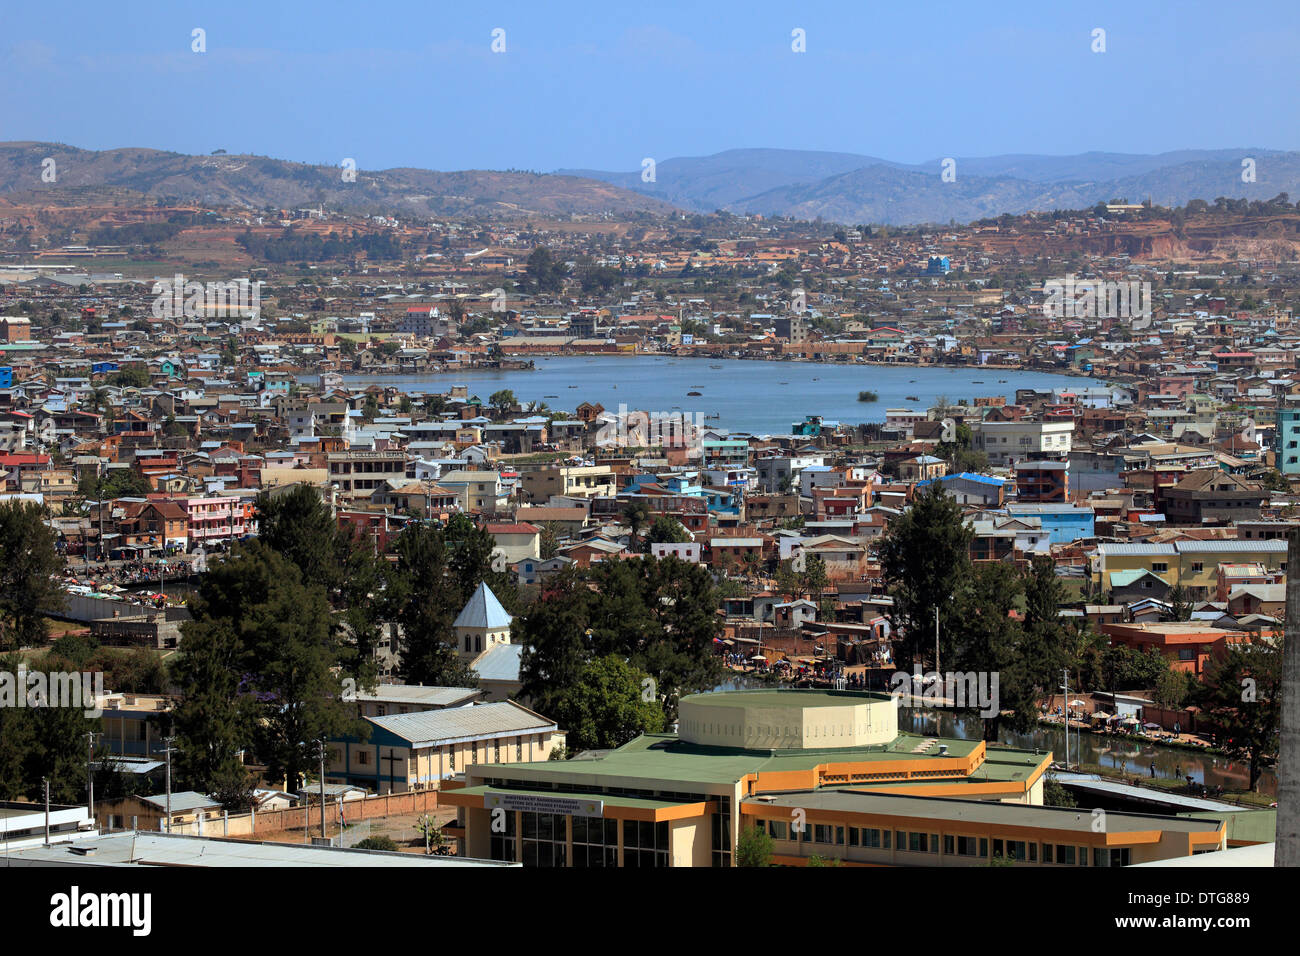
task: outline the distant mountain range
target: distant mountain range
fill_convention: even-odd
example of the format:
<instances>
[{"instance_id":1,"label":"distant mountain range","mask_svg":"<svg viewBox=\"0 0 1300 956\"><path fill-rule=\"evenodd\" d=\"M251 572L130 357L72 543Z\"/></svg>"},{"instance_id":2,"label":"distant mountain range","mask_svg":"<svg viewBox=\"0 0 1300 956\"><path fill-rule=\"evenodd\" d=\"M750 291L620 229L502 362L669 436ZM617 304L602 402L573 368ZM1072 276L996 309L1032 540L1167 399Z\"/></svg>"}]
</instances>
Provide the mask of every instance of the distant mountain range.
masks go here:
<instances>
[{"instance_id":1,"label":"distant mountain range","mask_svg":"<svg viewBox=\"0 0 1300 956\"><path fill-rule=\"evenodd\" d=\"M250 208L299 208L323 203L333 209L401 215L535 215L552 217L585 214L674 211L666 202L599 181L558 174L472 170L448 172L401 168L378 171L357 170L354 182L345 182L341 167L307 164L257 156L224 154L200 156L138 148L93 151L52 143L0 142L0 198L39 200L44 192L52 203L91 203L123 189L147 197ZM44 159L54 159L55 183L42 181Z\"/></svg>"},{"instance_id":2,"label":"distant mountain range","mask_svg":"<svg viewBox=\"0 0 1300 956\"><path fill-rule=\"evenodd\" d=\"M1154 155L1091 152L1072 156L1010 155L980 158L955 158L956 181L943 182L940 158L921 164L903 164L867 155L778 149L738 149L707 156L669 159L656 164L653 182L642 182L642 171L561 170L565 174L600 180L697 212L717 210L856 223L904 224L962 222L1009 213L1085 207L1115 198L1177 206L1197 197L1211 201L1217 197L1269 199L1284 191L1294 198L1300 193L1300 152L1246 148L1226 150L1185 150ZM1242 159L1254 158L1256 182L1242 182Z\"/></svg>"},{"instance_id":3,"label":"distant mountain range","mask_svg":"<svg viewBox=\"0 0 1300 956\"><path fill-rule=\"evenodd\" d=\"M570 215L730 211L858 224L962 223L1009 213L1085 207L1116 198L1170 205L1219 197L1269 199L1281 192L1300 197L1300 153L1261 149L1185 150L1154 155L1090 153L1068 156L1014 155L956 159L956 181L942 181L940 158L923 164L905 164L860 154L779 149L737 149L703 157L672 158L657 163L653 182L642 182L642 171L560 170L549 174L476 170L442 172L420 169L357 170L353 182L344 181L341 168L246 155L197 156L140 148L91 151L54 143L0 142L0 198L60 204L123 203L123 194L245 208L296 208L318 204L347 211L432 216L476 215L566 217ZM1242 159L1254 158L1256 182L1242 182ZM53 158L57 179L52 184L41 179L44 160Z\"/></svg>"}]
</instances>

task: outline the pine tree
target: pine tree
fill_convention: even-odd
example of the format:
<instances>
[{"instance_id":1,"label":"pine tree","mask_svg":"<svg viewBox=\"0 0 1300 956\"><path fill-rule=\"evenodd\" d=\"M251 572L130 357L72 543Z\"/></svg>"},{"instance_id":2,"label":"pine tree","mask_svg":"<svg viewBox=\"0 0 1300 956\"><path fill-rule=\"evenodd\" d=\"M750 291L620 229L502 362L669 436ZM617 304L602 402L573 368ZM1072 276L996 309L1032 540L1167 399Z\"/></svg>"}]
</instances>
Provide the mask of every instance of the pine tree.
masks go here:
<instances>
[{"instance_id":1,"label":"pine tree","mask_svg":"<svg viewBox=\"0 0 1300 956\"><path fill-rule=\"evenodd\" d=\"M63 569L64 561L55 548L55 533L45 522L40 508L31 502L14 501L0 503L0 650L13 649L44 643L48 634L45 613L62 607L64 595L56 579Z\"/></svg>"}]
</instances>

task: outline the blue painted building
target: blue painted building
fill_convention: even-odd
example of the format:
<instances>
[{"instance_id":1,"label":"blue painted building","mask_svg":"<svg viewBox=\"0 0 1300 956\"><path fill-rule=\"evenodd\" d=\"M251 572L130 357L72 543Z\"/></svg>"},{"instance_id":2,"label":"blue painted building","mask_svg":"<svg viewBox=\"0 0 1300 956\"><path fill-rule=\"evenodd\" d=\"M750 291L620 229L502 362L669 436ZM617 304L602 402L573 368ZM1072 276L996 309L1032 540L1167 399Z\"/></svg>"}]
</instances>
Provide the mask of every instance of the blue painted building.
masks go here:
<instances>
[{"instance_id":1,"label":"blue painted building","mask_svg":"<svg viewBox=\"0 0 1300 956\"><path fill-rule=\"evenodd\" d=\"M1082 538L1095 537L1095 513L1092 508L1060 503L1012 503L1007 506L1007 513L1016 518L1039 518L1044 531L1048 532L1050 544L1067 544Z\"/></svg>"}]
</instances>

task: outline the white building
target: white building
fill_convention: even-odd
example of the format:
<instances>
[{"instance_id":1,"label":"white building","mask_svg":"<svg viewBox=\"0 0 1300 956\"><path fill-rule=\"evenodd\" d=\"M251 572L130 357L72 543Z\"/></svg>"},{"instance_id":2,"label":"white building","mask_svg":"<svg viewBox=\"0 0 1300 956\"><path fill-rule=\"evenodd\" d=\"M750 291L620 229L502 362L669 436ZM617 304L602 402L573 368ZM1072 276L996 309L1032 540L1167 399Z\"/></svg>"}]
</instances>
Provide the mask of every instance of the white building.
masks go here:
<instances>
[{"instance_id":1,"label":"white building","mask_svg":"<svg viewBox=\"0 0 1300 956\"><path fill-rule=\"evenodd\" d=\"M1014 421L1010 422L980 422L972 424L972 447L987 453L991 464L1005 465L1016 459L1033 457L1048 458L1066 458L1070 454L1074 425L1072 421Z\"/></svg>"}]
</instances>

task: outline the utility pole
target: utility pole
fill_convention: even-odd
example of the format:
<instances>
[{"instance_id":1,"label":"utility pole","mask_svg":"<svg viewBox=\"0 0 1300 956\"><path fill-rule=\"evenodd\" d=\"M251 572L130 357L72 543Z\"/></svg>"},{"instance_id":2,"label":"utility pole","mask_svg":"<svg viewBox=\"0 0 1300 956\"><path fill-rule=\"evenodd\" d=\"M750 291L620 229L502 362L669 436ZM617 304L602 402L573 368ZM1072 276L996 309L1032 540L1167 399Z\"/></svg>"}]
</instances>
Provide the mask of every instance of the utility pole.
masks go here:
<instances>
[{"instance_id":1,"label":"utility pole","mask_svg":"<svg viewBox=\"0 0 1300 956\"><path fill-rule=\"evenodd\" d=\"M1293 569L1300 567L1292 562L1300 561L1300 535L1293 529L1288 536L1288 570L1285 601L1286 611L1281 670L1281 713L1277 767L1278 773L1276 835L1274 866L1300 867L1300 795L1297 791L1297 776L1300 772L1300 658L1300 577Z\"/></svg>"},{"instance_id":2,"label":"utility pole","mask_svg":"<svg viewBox=\"0 0 1300 956\"><path fill-rule=\"evenodd\" d=\"M940 625L939 608L936 604L935 611L935 638L936 660L935 668L936 674L940 674Z\"/></svg>"},{"instance_id":3,"label":"utility pole","mask_svg":"<svg viewBox=\"0 0 1300 956\"><path fill-rule=\"evenodd\" d=\"M320 777L319 781L320 803L321 836L323 840L326 838L326 814L325 791L325 768L326 746L325 738L322 737L319 742Z\"/></svg>"},{"instance_id":4,"label":"utility pole","mask_svg":"<svg viewBox=\"0 0 1300 956\"><path fill-rule=\"evenodd\" d=\"M170 834L171 830L171 795L172 791L171 780L171 755L173 751L172 742L175 738L171 736L163 738L166 745L164 752L166 760L166 832Z\"/></svg>"},{"instance_id":5,"label":"utility pole","mask_svg":"<svg viewBox=\"0 0 1300 956\"><path fill-rule=\"evenodd\" d=\"M1064 668L1063 673L1064 681L1063 712L1065 735L1065 769L1069 770L1069 726L1068 722L1069 718L1068 689L1068 668Z\"/></svg>"},{"instance_id":6,"label":"utility pole","mask_svg":"<svg viewBox=\"0 0 1300 956\"><path fill-rule=\"evenodd\" d=\"M88 803L88 809L90 817L94 819L93 762L94 739L101 734L92 731L86 733L88 744L87 771Z\"/></svg>"}]
</instances>

